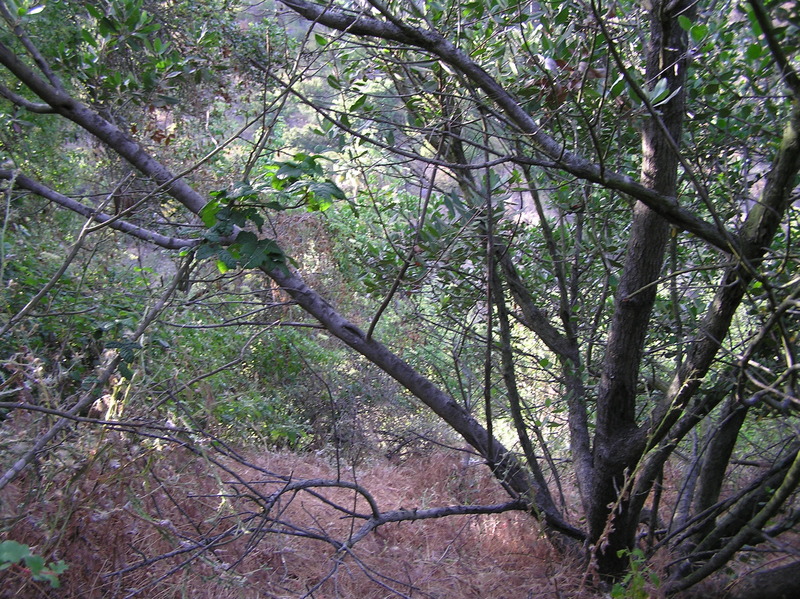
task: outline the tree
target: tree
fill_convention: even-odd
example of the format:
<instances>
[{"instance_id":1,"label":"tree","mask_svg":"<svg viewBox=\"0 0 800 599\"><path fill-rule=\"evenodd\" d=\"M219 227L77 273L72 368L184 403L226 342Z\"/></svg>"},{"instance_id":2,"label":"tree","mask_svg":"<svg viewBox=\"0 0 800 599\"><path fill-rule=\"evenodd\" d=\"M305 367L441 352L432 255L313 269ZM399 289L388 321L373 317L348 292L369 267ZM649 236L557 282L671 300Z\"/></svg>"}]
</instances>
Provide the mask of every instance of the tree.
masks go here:
<instances>
[{"instance_id":1,"label":"tree","mask_svg":"<svg viewBox=\"0 0 800 599\"><path fill-rule=\"evenodd\" d=\"M784 5L678 2L481 2L458 4L370 1L358 5L281 0L281 4L310 23L292 62L251 55L248 62L286 96L291 94L318 114L318 134L350 169L367 173L393 159L377 178L364 175L348 191L368 197L379 216L393 209L392 198L421 189L417 212L356 254L381 302L363 331L302 280L273 239L255 234L264 222L261 210L286 210L290 202L319 212L346 196L313 155L259 168L260 142L247 165L235 174L244 184L206 198L104 113L87 90L86 66L68 65L58 74L24 27L35 11L3 9L7 28L0 55L7 74L0 92L14 110L59 115L93 136L181 205L188 222L204 222L205 236L166 234L100 213L13 169L0 171L0 177L101 224L201 259L213 258L222 268L260 269L325 329L399 382L475 449L512 496L513 507L530 511L556 543L566 548L586 541L587 557L603 579L622 579L647 505L652 549L655 531L678 557L667 591L684 590L720 568L745 546L760 543L796 524L797 512L781 515L800 482L799 445L790 423L797 407L796 318L795 185L800 162L797 97L800 85L793 66L798 12ZM394 298L405 291L431 310L432 327L457 322L462 336L485 344L482 402L457 397L421 363L411 364L379 341L381 317ZM723 494L723 481L733 461L748 456L747 438L757 433L773 439L768 468L749 477L740 493ZM562 475L553 454L569 455L586 526L578 527L555 493ZM681 481L668 498L661 493L665 465L679 454L686 460ZM570 441L565 452L542 423L560 413ZM497 439L501 426L513 431L513 448ZM301 83L316 76L323 87L308 91ZM525 381L531 376L545 379L549 392ZM101 24L114 14L86 9Z\"/></svg>"}]
</instances>

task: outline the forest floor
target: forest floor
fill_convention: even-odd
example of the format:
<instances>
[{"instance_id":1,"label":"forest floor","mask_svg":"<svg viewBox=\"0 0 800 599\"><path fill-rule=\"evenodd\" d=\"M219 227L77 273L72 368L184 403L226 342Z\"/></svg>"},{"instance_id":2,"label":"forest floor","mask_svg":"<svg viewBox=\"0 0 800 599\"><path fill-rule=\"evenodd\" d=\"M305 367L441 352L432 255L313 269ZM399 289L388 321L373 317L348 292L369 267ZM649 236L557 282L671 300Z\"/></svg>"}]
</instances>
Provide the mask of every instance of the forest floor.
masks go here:
<instances>
[{"instance_id":1,"label":"forest floor","mask_svg":"<svg viewBox=\"0 0 800 599\"><path fill-rule=\"evenodd\" d=\"M375 599L393 597L476 599L573 598L607 596L593 592L585 565L556 552L529 515L513 512L491 515L452 516L433 520L387 524L371 532L347 552L337 551L332 542L344 541L362 525L360 520L348 517L345 511L369 512L368 504L348 489L324 487L319 481L349 481L370 490L379 510L501 503L508 499L486 468L463 453L445 449L390 459L383 456L362 457L354 467L332 451L301 453L245 449L232 458L214 450L199 454L184 447L98 430L67 441L51 452L49 461L31 469L0 494L0 516L10 529L9 538L25 544L49 562L64 560L69 566L58 589L31 579L30 572L17 565L0 573L0 597L117 598L295 598L299 597ZM263 519L265 499L284 492L271 508L272 523ZM638 597L660 596L647 571L646 583ZM287 491L290 484L315 479L317 487ZM653 572L653 582L663 573Z\"/></svg>"}]
</instances>

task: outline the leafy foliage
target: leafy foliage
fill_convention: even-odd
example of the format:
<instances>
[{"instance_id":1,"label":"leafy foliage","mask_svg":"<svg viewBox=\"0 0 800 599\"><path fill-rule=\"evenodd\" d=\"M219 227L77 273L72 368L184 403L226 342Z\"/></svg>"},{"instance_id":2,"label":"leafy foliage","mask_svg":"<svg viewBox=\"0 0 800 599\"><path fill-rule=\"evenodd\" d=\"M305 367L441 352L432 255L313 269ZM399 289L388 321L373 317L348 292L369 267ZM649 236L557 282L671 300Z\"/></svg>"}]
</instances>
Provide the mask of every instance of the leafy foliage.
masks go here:
<instances>
[{"instance_id":1,"label":"leafy foliage","mask_svg":"<svg viewBox=\"0 0 800 599\"><path fill-rule=\"evenodd\" d=\"M60 584L58 576L66 571L69 566L63 560L53 563L46 563L42 557L31 553L30 547L12 540L0 541L0 571L10 568L19 567L24 563L24 570L36 581L44 581L49 583L52 588L58 588Z\"/></svg>"},{"instance_id":2,"label":"leafy foliage","mask_svg":"<svg viewBox=\"0 0 800 599\"><path fill-rule=\"evenodd\" d=\"M297 154L294 161L274 163L262 168L264 180L255 187L245 183L238 183L231 191L223 190L212 192L213 199L203 207L199 214L208 230L205 235L206 242L196 250L195 257L200 260L215 257L218 268L222 274L238 266L246 269L258 268L270 271L277 268L286 269L286 257L273 239L261 239L252 231L240 231L232 243L225 242L237 228L243 229L251 222L261 234L265 221L262 212L267 209L280 211L305 206L309 212L322 212L330 208L335 200L343 200L345 196L341 189L329 179L324 179L324 172L316 156ZM266 194L267 200L261 200L262 194Z\"/></svg>"}]
</instances>

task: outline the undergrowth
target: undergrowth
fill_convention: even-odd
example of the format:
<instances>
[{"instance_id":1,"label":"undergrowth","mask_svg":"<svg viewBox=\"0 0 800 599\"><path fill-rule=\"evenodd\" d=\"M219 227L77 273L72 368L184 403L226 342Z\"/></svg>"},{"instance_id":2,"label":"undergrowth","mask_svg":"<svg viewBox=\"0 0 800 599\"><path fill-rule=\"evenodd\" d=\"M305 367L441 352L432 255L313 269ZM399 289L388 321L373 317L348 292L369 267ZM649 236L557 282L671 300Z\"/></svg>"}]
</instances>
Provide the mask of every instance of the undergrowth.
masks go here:
<instances>
[{"instance_id":1,"label":"undergrowth","mask_svg":"<svg viewBox=\"0 0 800 599\"><path fill-rule=\"evenodd\" d=\"M204 454L183 447L133 438L119 432L98 432L80 437L85 456L74 455L58 463L41 463L0 493L0 507L4 536L26 545L50 562L63 561L70 567L60 575L61 588L57 592L17 570L0 572L0 597L58 597L62 598L137 597L253 598L258 597L490 597L495 598L589 596L574 573L581 569L556 555L531 518L523 513L452 517L430 521L384 525L348 551L338 551L328 543L295 535L300 529L343 541L360 525L330 507L331 500L361 512L366 506L345 488L284 497L272 510L280 510L280 520L297 528L259 522L259 510L238 481L249 481L266 496L287 484L267 473L291 473L292 480L324 479L356 481L372 491L381 509L505 501L504 493L481 465L468 462L452 451L411 455L402 461L374 457L353 469L322 455L244 449L235 461L211 450ZM208 541L226 534L220 543Z\"/></svg>"}]
</instances>

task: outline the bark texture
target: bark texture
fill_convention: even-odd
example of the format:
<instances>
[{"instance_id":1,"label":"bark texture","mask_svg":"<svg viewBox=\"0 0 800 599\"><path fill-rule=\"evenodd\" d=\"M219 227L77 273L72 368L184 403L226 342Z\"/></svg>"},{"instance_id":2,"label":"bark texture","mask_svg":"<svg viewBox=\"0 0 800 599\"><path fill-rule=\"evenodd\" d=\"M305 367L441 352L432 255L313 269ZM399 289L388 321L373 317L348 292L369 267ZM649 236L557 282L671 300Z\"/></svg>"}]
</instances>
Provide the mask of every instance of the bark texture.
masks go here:
<instances>
[{"instance_id":1,"label":"bark texture","mask_svg":"<svg viewBox=\"0 0 800 599\"><path fill-rule=\"evenodd\" d=\"M800 561L784 566L748 575L738 579L725 595L726 599L793 599L800 596Z\"/></svg>"},{"instance_id":2,"label":"bark texture","mask_svg":"<svg viewBox=\"0 0 800 599\"><path fill-rule=\"evenodd\" d=\"M636 412L638 377L651 315L669 236L669 223L644 203L638 202L634 205L631 229L623 271L615 300L615 308L609 333L598 392L596 431L594 453L594 484L588 516L590 542L596 543L597 561L600 573L613 578L626 570L628 558L618 555L619 550L631 549L639 516L629 510L630 477L645 446L644 430L637 425ZM677 15L687 15L687 2L654 2L651 10L646 75L651 88L664 78L671 97L646 119L642 134L642 184L664 195L675 196L679 158L675 150L679 148L685 110L684 97L687 63L687 34L679 25Z\"/></svg>"}]
</instances>

